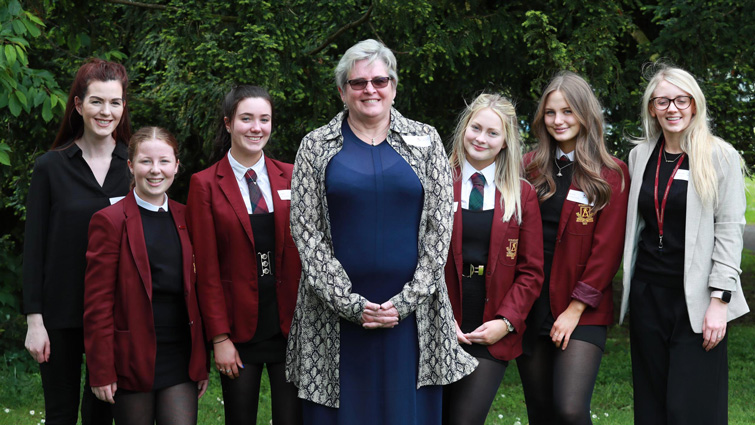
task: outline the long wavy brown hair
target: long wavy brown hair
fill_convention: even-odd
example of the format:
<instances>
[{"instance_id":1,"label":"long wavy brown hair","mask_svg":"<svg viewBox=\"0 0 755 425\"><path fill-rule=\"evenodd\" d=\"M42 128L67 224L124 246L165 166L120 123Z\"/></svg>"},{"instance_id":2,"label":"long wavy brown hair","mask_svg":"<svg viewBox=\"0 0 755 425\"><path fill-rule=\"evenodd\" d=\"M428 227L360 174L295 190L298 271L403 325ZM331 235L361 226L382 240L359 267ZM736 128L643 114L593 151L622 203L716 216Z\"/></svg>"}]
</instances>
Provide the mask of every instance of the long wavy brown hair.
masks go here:
<instances>
[{"instance_id":1,"label":"long wavy brown hair","mask_svg":"<svg viewBox=\"0 0 755 425\"><path fill-rule=\"evenodd\" d=\"M601 105L588 84L582 77L571 72L562 71L553 78L542 94L532 125L532 129L538 141L533 157L525 170L528 179L536 189L541 203L555 194L556 186L553 176L555 154L558 143L549 135L544 121L545 105L550 94L559 91L564 97L580 125L576 143L573 177L574 184L584 192L596 211L602 209L609 203L611 195L611 185L600 175L604 168L615 171L622 177L622 191L625 183L620 167L614 162L605 145L603 127L604 123Z\"/></svg>"}]
</instances>

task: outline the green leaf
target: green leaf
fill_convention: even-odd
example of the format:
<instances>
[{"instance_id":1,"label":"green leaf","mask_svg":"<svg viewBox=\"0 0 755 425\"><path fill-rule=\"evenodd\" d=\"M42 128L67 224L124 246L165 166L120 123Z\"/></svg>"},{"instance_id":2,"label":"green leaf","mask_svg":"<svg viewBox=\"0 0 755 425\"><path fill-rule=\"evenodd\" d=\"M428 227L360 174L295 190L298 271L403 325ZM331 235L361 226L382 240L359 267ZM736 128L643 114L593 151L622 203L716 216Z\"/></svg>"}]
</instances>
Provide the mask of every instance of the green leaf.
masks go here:
<instances>
[{"instance_id":1,"label":"green leaf","mask_svg":"<svg viewBox=\"0 0 755 425\"><path fill-rule=\"evenodd\" d=\"M6 92L1 92L0 95L0 108L6 107L8 104L8 93Z\"/></svg>"},{"instance_id":2,"label":"green leaf","mask_svg":"<svg viewBox=\"0 0 755 425\"><path fill-rule=\"evenodd\" d=\"M0 150L0 164L7 165L5 166L10 166L10 158L7 152Z\"/></svg>"},{"instance_id":3,"label":"green leaf","mask_svg":"<svg viewBox=\"0 0 755 425\"><path fill-rule=\"evenodd\" d=\"M18 90L14 91L14 93L15 96L22 105L25 106L27 105L27 97L22 91Z\"/></svg>"},{"instance_id":4,"label":"green leaf","mask_svg":"<svg viewBox=\"0 0 755 425\"><path fill-rule=\"evenodd\" d=\"M18 0L11 0L8 4L7 9L8 7L8 11L12 16L16 16L20 13L22 9L21 5Z\"/></svg>"},{"instance_id":5,"label":"green leaf","mask_svg":"<svg viewBox=\"0 0 755 425\"><path fill-rule=\"evenodd\" d=\"M50 122L53 117L52 109L51 104L50 98L49 97L44 100L42 110L42 117L45 122Z\"/></svg>"},{"instance_id":6,"label":"green leaf","mask_svg":"<svg viewBox=\"0 0 755 425\"><path fill-rule=\"evenodd\" d=\"M7 62L9 66L11 66L15 63L16 59L16 51L15 46L8 44L6 44L4 50Z\"/></svg>"},{"instance_id":7,"label":"green leaf","mask_svg":"<svg viewBox=\"0 0 755 425\"><path fill-rule=\"evenodd\" d=\"M28 64L28 60L26 54L24 50L21 46L16 45L15 48L17 54L17 58L19 62L20 62L25 66L29 65Z\"/></svg>"},{"instance_id":8,"label":"green leaf","mask_svg":"<svg viewBox=\"0 0 755 425\"><path fill-rule=\"evenodd\" d=\"M42 20L35 15L27 11L25 13L27 18L35 24L39 25L44 27L45 25Z\"/></svg>"},{"instance_id":9,"label":"green leaf","mask_svg":"<svg viewBox=\"0 0 755 425\"><path fill-rule=\"evenodd\" d=\"M16 96L10 95L8 100L8 106L10 111L13 116L17 117L21 114L22 106Z\"/></svg>"},{"instance_id":10,"label":"green leaf","mask_svg":"<svg viewBox=\"0 0 755 425\"><path fill-rule=\"evenodd\" d=\"M22 22L18 19L12 21L12 25L15 33L18 35L24 35L26 32L26 28Z\"/></svg>"},{"instance_id":11,"label":"green leaf","mask_svg":"<svg viewBox=\"0 0 755 425\"><path fill-rule=\"evenodd\" d=\"M15 79L10 76L7 71L5 72L0 72L0 80L9 92L13 89L17 88L18 84L15 80Z\"/></svg>"},{"instance_id":12,"label":"green leaf","mask_svg":"<svg viewBox=\"0 0 755 425\"><path fill-rule=\"evenodd\" d=\"M41 33L40 29L33 23L28 19L21 19L22 22L25 26L30 35L35 38L39 36Z\"/></svg>"},{"instance_id":13,"label":"green leaf","mask_svg":"<svg viewBox=\"0 0 755 425\"><path fill-rule=\"evenodd\" d=\"M49 97L43 89L40 89L35 93L33 101L33 105L36 107L43 103L45 99Z\"/></svg>"}]
</instances>

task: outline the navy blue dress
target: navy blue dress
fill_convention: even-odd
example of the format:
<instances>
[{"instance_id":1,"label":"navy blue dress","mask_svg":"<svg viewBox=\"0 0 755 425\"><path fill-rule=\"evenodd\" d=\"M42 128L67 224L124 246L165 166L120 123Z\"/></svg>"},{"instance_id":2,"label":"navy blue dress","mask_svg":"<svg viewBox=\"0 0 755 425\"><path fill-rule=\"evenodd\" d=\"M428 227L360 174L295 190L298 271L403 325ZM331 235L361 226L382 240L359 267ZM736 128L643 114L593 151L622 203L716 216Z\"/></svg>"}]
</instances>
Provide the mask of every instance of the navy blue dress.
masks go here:
<instances>
[{"instance_id":1,"label":"navy blue dress","mask_svg":"<svg viewBox=\"0 0 755 425\"><path fill-rule=\"evenodd\" d=\"M403 286L412 279L417 264L418 250L418 232L423 204L423 189L416 174L406 161L386 141L373 147L359 140L344 121L343 129L344 147L328 164L325 181L335 257L339 260L351 280L353 292L360 294L373 303L383 303L402 290ZM413 313L391 329L364 330L361 325L340 319L340 408L336 409L305 401L303 415L305 424L441 424L442 386L428 386L417 389L419 353L416 321Z\"/></svg>"}]
</instances>

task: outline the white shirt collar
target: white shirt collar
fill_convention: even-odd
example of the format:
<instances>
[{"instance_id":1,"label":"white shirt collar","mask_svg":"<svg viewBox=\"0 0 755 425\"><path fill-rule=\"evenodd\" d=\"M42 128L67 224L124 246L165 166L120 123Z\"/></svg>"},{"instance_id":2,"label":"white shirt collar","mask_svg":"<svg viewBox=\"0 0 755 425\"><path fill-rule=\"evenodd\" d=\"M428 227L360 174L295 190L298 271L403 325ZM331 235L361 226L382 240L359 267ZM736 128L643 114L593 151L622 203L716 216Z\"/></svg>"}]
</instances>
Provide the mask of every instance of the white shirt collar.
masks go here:
<instances>
[{"instance_id":1,"label":"white shirt collar","mask_svg":"<svg viewBox=\"0 0 755 425\"><path fill-rule=\"evenodd\" d=\"M486 167L482 170L478 170L469 163L465 157L462 172L462 181L466 181L471 178L472 175L479 172L485 177L486 186L490 185L494 185L495 173L495 161Z\"/></svg>"},{"instance_id":2,"label":"white shirt collar","mask_svg":"<svg viewBox=\"0 0 755 425\"><path fill-rule=\"evenodd\" d=\"M134 192L135 200L138 206L152 212L158 212L161 207L167 212L168 210L168 197L166 193L164 196L164 203L160 206L154 205L140 198L135 189Z\"/></svg>"},{"instance_id":3,"label":"white shirt collar","mask_svg":"<svg viewBox=\"0 0 755 425\"><path fill-rule=\"evenodd\" d=\"M556 155L555 158L557 159L561 158L562 155L566 155L569 159L569 160L573 162L575 157L575 149L568 153L564 153L557 145Z\"/></svg>"},{"instance_id":4,"label":"white shirt collar","mask_svg":"<svg viewBox=\"0 0 755 425\"><path fill-rule=\"evenodd\" d=\"M247 170L250 168L252 168L259 177L262 174L267 175L266 169L264 151L260 158L252 167L247 167L238 162L232 155L229 148L228 154L228 158L234 174L239 181L243 180Z\"/></svg>"}]
</instances>

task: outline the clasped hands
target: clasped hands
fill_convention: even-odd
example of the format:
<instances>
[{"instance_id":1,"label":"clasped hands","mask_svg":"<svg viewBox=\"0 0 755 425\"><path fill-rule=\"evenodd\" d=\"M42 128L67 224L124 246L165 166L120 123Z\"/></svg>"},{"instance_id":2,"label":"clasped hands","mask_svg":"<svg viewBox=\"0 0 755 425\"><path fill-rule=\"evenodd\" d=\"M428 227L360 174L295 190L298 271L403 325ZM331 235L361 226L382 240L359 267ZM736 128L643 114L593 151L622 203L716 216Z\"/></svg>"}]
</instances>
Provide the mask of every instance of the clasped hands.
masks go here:
<instances>
[{"instance_id":1,"label":"clasped hands","mask_svg":"<svg viewBox=\"0 0 755 425\"><path fill-rule=\"evenodd\" d=\"M361 318L363 329L394 328L399 322L399 315L397 310L390 300L382 304L376 304L368 301L365 305Z\"/></svg>"}]
</instances>

